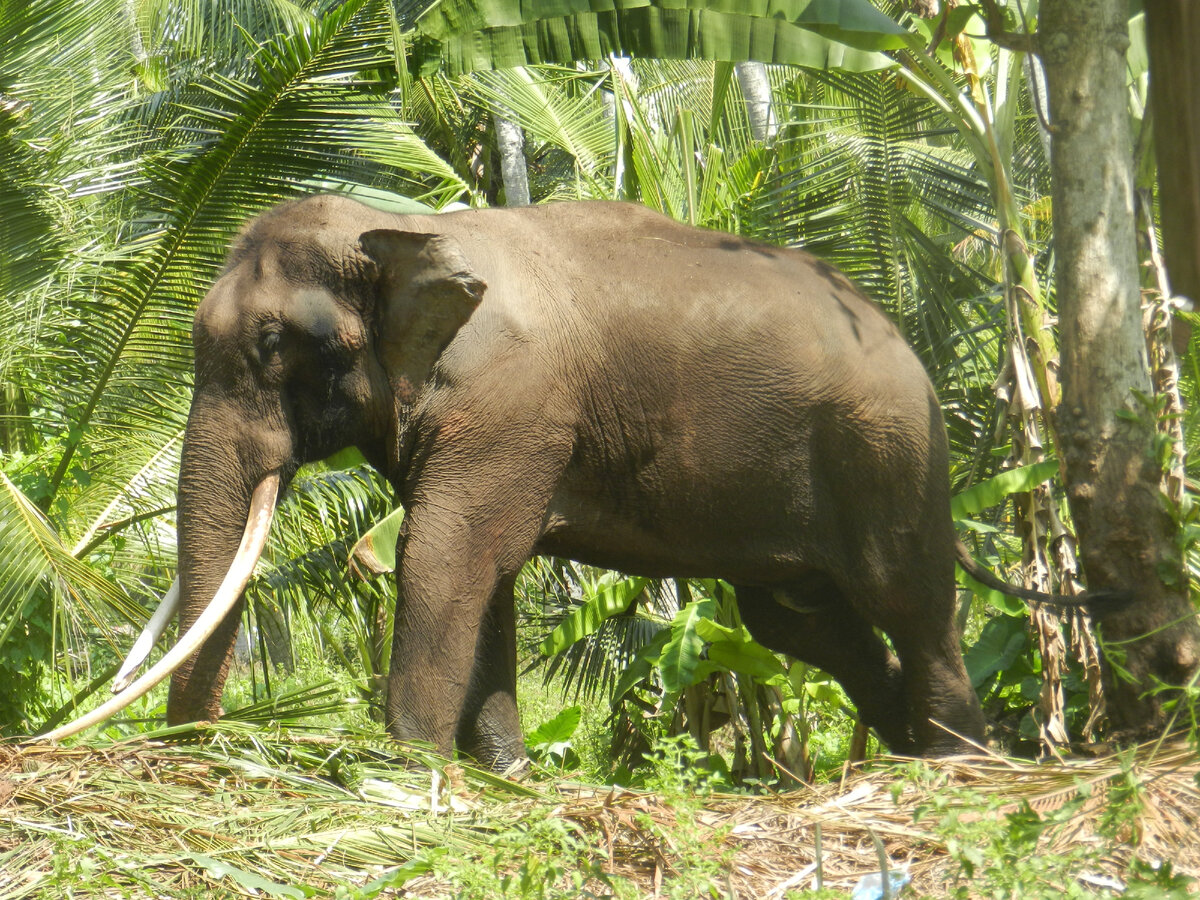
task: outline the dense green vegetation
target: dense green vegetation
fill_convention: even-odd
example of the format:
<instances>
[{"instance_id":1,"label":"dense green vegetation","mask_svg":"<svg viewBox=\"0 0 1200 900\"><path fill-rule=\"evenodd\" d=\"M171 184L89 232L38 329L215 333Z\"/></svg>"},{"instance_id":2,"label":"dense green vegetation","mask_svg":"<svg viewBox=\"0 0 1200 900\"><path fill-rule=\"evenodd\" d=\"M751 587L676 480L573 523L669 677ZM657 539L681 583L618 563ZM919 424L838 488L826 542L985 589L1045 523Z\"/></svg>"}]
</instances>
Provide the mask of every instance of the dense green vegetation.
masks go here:
<instances>
[{"instance_id":1,"label":"dense green vegetation","mask_svg":"<svg viewBox=\"0 0 1200 900\"><path fill-rule=\"evenodd\" d=\"M430 49L440 26L381 0L187 3L156 0L0 0L0 497L0 735L34 734L95 702L118 661L174 574L174 480L190 395L192 314L242 222L278 200L315 190L347 191L386 208L427 211L507 202L494 123L500 117L522 127L531 199L616 198L639 201L684 221L805 248L848 272L900 325L935 379L949 424L957 515L981 560L1047 587L1069 583L1047 541L1069 517L1052 477L1057 468L1053 438L1035 401L1054 353L1050 187L1030 68L1019 54L959 32L971 22L959 14L936 42L932 23L879 7L935 48L923 56L886 32L810 29L802 47L767 69L774 127L756 135L733 63L689 59L598 60L456 73L481 63L446 49L447 68ZM543 765L597 779L660 785L652 750L686 733L694 763L725 785L788 782L840 769L854 742L855 721L838 687L820 672L776 658L751 642L722 583L659 583L543 560L529 567L521 589L530 749ZM386 484L351 454L303 472L283 504L264 564L249 591L247 660L225 697L233 720L375 734L390 632L391 581L350 563L353 545L392 510ZM1098 668L1086 627L1041 618L1002 596L963 591L964 650L1001 747L1027 753L1043 744L1090 737ZM157 729L164 695L156 691L105 731L108 738ZM1175 465L1174 425L1194 444L1194 403L1183 417L1163 415L1162 464ZM1145 83L1135 21L1130 61L1132 126L1140 127ZM1190 553L1197 529L1187 493L1170 498ZM1014 351L1013 321L1044 343L1045 358ZM1179 390L1194 399L1200 374L1195 352L1184 357ZM683 51L721 59L710 45ZM512 63L497 42L491 62Z\"/></svg>"}]
</instances>

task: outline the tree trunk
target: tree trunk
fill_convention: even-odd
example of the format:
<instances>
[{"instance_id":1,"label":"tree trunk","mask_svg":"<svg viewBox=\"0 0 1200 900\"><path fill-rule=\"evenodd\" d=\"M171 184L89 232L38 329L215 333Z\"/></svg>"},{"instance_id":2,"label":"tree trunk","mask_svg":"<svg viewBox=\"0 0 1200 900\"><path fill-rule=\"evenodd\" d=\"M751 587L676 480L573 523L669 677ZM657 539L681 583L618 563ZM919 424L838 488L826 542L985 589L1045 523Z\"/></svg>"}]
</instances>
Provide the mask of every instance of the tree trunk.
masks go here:
<instances>
[{"instance_id":1,"label":"tree trunk","mask_svg":"<svg viewBox=\"0 0 1200 900\"><path fill-rule=\"evenodd\" d=\"M773 109L770 83L765 64L753 61L735 63L735 71L743 96L752 137L757 141L766 142L774 138L778 128Z\"/></svg>"},{"instance_id":2,"label":"tree trunk","mask_svg":"<svg viewBox=\"0 0 1200 900\"><path fill-rule=\"evenodd\" d=\"M1155 148L1158 167L1159 201L1163 235L1163 249L1172 292L1200 304L1200 49L1200 7L1195 0L1145 0L1147 40L1150 65L1150 100L1153 112ZM1174 324L1176 353L1186 352L1189 328L1178 318Z\"/></svg>"},{"instance_id":3,"label":"tree trunk","mask_svg":"<svg viewBox=\"0 0 1200 900\"><path fill-rule=\"evenodd\" d=\"M1156 429L1155 415L1138 398L1153 393L1142 324L1134 230L1133 181L1125 81L1128 0L1046 0L1042 8L1040 35L1054 131L1052 159L1054 228L1060 322L1062 402L1058 415L1067 490L1089 588L1131 591L1134 601L1118 610L1100 611L1098 619L1110 652L1105 684L1111 723L1129 736L1149 734L1164 723L1163 694L1147 696L1159 680L1180 686L1200 661L1200 633L1191 614L1177 525L1163 504L1161 467L1154 452Z\"/></svg>"},{"instance_id":4,"label":"tree trunk","mask_svg":"<svg viewBox=\"0 0 1200 900\"><path fill-rule=\"evenodd\" d=\"M524 136L520 124L500 116L495 116L497 143L501 159L501 171L505 194L505 205L509 207L530 205L530 197L524 148Z\"/></svg>"}]
</instances>

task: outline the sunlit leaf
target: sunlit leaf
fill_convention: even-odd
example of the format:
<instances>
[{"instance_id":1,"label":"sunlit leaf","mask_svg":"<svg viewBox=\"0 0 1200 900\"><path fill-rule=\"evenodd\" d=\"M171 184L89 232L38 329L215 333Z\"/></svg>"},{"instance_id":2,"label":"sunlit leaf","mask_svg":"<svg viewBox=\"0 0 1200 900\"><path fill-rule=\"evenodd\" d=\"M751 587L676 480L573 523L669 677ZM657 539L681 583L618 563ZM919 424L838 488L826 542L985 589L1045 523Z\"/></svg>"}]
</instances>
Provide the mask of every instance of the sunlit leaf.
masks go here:
<instances>
[{"instance_id":1,"label":"sunlit leaf","mask_svg":"<svg viewBox=\"0 0 1200 900\"><path fill-rule=\"evenodd\" d=\"M951 505L952 515L956 518L964 518L978 514L984 510L1002 503L1012 494L1027 492L1055 475L1060 467L1059 459L1052 459L1008 470L977 484L952 498Z\"/></svg>"},{"instance_id":2,"label":"sunlit leaf","mask_svg":"<svg viewBox=\"0 0 1200 900\"><path fill-rule=\"evenodd\" d=\"M635 577L630 578L606 577L590 591L583 604L574 609L568 618L558 626L539 646L539 651L548 656L557 654L588 635L594 634L601 624L610 617L625 612L633 601L642 594L648 584L648 579Z\"/></svg>"}]
</instances>

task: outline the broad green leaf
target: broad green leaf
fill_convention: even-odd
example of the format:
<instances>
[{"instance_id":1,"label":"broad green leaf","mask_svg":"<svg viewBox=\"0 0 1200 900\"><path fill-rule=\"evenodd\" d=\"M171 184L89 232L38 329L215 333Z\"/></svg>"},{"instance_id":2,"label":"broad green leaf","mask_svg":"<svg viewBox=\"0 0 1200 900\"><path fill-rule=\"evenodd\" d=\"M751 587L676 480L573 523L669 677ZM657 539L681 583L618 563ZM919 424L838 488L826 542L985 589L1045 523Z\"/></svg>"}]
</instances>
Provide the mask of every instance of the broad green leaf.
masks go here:
<instances>
[{"instance_id":1,"label":"broad green leaf","mask_svg":"<svg viewBox=\"0 0 1200 900\"><path fill-rule=\"evenodd\" d=\"M1059 470L1059 460L1053 459L1005 471L951 498L951 513L956 520L975 515L985 509L998 505L1010 495L1028 491L1052 477Z\"/></svg>"},{"instance_id":2,"label":"broad green leaf","mask_svg":"<svg viewBox=\"0 0 1200 900\"><path fill-rule=\"evenodd\" d=\"M803 685L803 689L809 698L833 708L840 709L845 707L844 694L828 676L826 680L810 681Z\"/></svg>"},{"instance_id":3,"label":"broad green leaf","mask_svg":"<svg viewBox=\"0 0 1200 900\"><path fill-rule=\"evenodd\" d=\"M750 640L748 631L744 627L734 628L720 623L710 618L702 618L696 621L696 632L707 642L728 641L746 641Z\"/></svg>"},{"instance_id":4,"label":"broad green leaf","mask_svg":"<svg viewBox=\"0 0 1200 900\"><path fill-rule=\"evenodd\" d=\"M230 878L237 885L251 895L257 895L260 891L271 897L298 898L306 898L306 892L296 887L276 883L224 861L207 856L193 853L189 858L216 879Z\"/></svg>"},{"instance_id":5,"label":"broad green leaf","mask_svg":"<svg viewBox=\"0 0 1200 900\"><path fill-rule=\"evenodd\" d=\"M398 507L372 527L355 545L351 554L352 561L358 563L372 575L379 575L394 571L396 564L396 546L404 515L403 507Z\"/></svg>"},{"instance_id":6,"label":"broad green leaf","mask_svg":"<svg viewBox=\"0 0 1200 900\"><path fill-rule=\"evenodd\" d=\"M810 0L795 19L796 23L842 43L863 49L874 50L896 50L912 47L912 35L867 0ZM776 11L767 15L779 15Z\"/></svg>"},{"instance_id":7,"label":"broad green leaf","mask_svg":"<svg viewBox=\"0 0 1200 900\"><path fill-rule=\"evenodd\" d=\"M1013 597L989 587L976 580L959 567L956 567L956 578L958 583L980 597L992 607L1005 614L1011 616L1021 615L1027 608L1023 600Z\"/></svg>"},{"instance_id":8,"label":"broad green leaf","mask_svg":"<svg viewBox=\"0 0 1200 900\"><path fill-rule=\"evenodd\" d=\"M615 577L599 584L581 606L577 607L539 646L539 651L545 656L556 655L583 638L594 633L607 618L624 612L643 591L648 583L648 579L639 577Z\"/></svg>"},{"instance_id":9,"label":"broad green leaf","mask_svg":"<svg viewBox=\"0 0 1200 900\"><path fill-rule=\"evenodd\" d=\"M720 667L736 673L748 675L760 681L766 681L787 674L784 666L772 652L751 640L720 640L713 642L708 646L707 655L708 660Z\"/></svg>"},{"instance_id":10,"label":"broad green leaf","mask_svg":"<svg viewBox=\"0 0 1200 900\"><path fill-rule=\"evenodd\" d=\"M964 654L964 661L973 686L977 688L996 672L1008 669L1022 652L1028 640L1024 618L1001 615L988 620L975 644Z\"/></svg>"},{"instance_id":11,"label":"broad green leaf","mask_svg":"<svg viewBox=\"0 0 1200 900\"><path fill-rule=\"evenodd\" d=\"M968 530L983 534L996 534L1000 533L1000 529L990 524L973 519L964 518L956 520L958 525Z\"/></svg>"},{"instance_id":12,"label":"broad green leaf","mask_svg":"<svg viewBox=\"0 0 1200 900\"><path fill-rule=\"evenodd\" d=\"M763 0L747 3L737 0L602 0L598 3L587 0L448 0L431 7L414 25L455 74L473 70L600 59L612 55L662 59L701 59L730 62L750 60L781 64L866 71L895 64L877 51L907 47L914 37L864 0ZM426 71L436 62L426 53L419 54L418 64Z\"/></svg>"},{"instance_id":13,"label":"broad green leaf","mask_svg":"<svg viewBox=\"0 0 1200 900\"><path fill-rule=\"evenodd\" d=\"M348 447L336 453L324 460L324 464L328 469L341 470L353 469L365 465L366 461L358 447Z\"/></svg>"},{"instance_id":14,"label":"broad green leaf","mask_svg":"<svg viewBox=\"0 0 1200 900\"><path fill-rule=\"evenodd\" d=\"M695 632L709 644L706 654L708 660L720 668L754 677L764 681L786 674L786 670L774 653L755 642L745 626L732 627L721 624L709 618L702 618L695 621Z\"/></svg>"},{"instance_id":15,"label":"broad green leaf","mask_svg":"<svg viewBox=\"0 0 1200 900\"><path fill-rule=\"evenodd\" d=\"M677 613L670 629L670 637L663 650L658 663L665 689L670 692L680 691L697 682L697 674L702 662L701 656L707 644L697 631L697 623L710 618L715 612L716 605L714 601L707 599L689 603Z\"/></svg>"},{"instance_id":16,"label":"broad green leaf","mask_svg":"<svg viewBox=\"0 0 1200 900\"><path fill-rule=\"evenodd\" d=\"M538 747L568 742L577 730L582 714L581 706L576 705L564 709L555 716L538 727L527 736L526 743L533 747Z\"/></svg>"},{"instance_id":17,"label":"broad green leaf","mask_svg":"<svg viewBox=\"0 0 1200 900\"><path fill-rule=\"evenodd\" d=\"M571 745L571 740L580 723L582 710L580 706L572 706L563 710L557 715L537 728L526 739L527 746L534 757L561 767L572 767L578 765L578 758Z\"/></svg>"}]
</instances>

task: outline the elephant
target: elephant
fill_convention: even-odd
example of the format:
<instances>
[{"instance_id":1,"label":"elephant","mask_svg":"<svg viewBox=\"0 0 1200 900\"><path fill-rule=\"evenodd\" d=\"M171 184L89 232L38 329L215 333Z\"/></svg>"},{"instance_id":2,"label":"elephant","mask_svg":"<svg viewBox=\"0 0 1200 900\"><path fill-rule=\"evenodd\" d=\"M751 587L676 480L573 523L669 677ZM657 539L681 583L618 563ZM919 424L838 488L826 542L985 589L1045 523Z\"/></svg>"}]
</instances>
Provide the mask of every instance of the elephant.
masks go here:
<instances>
[{"instance_id":1,"label":"elephant","mask_svg":"<svg viewBox=\"0 0 1200 900\"><path fill-rule=\"evenodd\" d=\"M895 753L921 755L968 753L985 739L985 722L964 666L956 624L955 561L964 555L950 515L947 435L932 381L892 321L841 272L807 253L684 225L641 206L599 200L412 216L383 212L340 194L297 199L266 211L245 227L194 317L195 382L177 487L180 633L166 713L170 724L217 719L238 620L239 597L266 534L277 495L301 466L353 445L387 479L406 512L397 547L397 602L385 716L390 735L502 770L525 756L517 710L514 582L527 559L543 553L647 577L720 578L734 586L741 620L764 647L824 669L841 683L863 719Z\"/></svg>"}]
</instances>

